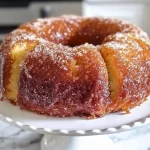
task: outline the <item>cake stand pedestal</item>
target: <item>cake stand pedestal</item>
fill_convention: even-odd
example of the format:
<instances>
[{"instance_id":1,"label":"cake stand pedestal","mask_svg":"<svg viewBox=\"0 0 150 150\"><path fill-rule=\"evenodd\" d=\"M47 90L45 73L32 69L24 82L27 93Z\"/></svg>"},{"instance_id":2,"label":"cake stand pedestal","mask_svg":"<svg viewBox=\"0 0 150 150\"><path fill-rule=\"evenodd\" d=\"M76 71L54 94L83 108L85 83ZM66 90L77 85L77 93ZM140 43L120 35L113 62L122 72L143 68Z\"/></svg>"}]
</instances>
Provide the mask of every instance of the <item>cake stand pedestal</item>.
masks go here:
<instances>
[{"instance_id":1,"label":"cake stand pedestal","mask_svg":"<svg viewBox=\"0 0 150 150\"><path fill-rule=\"evenodd\" d=\"M106 116L102 118L92 119L94 120L89 120L77 117L64 118L48 117L36 114L28 111L20 110L20 108L11 104L7 101L0 101L0 120L4 121L8 123L19 127L25 130L33 131L44 135L44 136L41 142L41 150L98 150L102 149L109 150L117 150L115 146L112 142L107 135L134 129L135 128L143 126L150 123L150 96L147 101L140 106L133 109L130 114L126 114L123 112L113 113Z\"/></svg>"},{"instance_id":2,"label":"cake stand pedestal","mask_svg":"<svg viewBox=\"0 0 150 150\"><path fill-rule=\"evenodd\" d=\"M105 150L118 150L115 147L115 146L111 140L110 140L108 136L104 135L96 136L62 136L48 135L44 135L44 136L41 142L41 150L99 150L105 148Z\"/></svg>"}]
</instances>

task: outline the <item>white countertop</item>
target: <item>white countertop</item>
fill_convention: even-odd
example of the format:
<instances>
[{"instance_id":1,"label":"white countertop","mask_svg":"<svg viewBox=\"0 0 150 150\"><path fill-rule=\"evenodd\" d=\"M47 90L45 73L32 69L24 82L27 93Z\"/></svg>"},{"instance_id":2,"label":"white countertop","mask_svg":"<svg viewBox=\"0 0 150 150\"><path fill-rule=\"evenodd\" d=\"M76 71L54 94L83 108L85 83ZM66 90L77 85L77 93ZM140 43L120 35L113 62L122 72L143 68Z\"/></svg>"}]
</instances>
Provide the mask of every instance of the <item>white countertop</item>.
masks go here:
<instances>
[{"instance_id":1,"label":"white countertop","mask_svg":"<svg viewBox=\"0 0 150 150\"><path fill-rule=\"evenodd\" d=\"M0 150L40 150L40 140L41 142L42 135L41 135L27 131L25 131L17 127L15 127L1 121L0 122ZM140 128L138 128L135 130L130 131L122 133L115 134L108 136L111 138L115 145L118 150L150 150L150 125Z\"/></svg>"}]
</instances>

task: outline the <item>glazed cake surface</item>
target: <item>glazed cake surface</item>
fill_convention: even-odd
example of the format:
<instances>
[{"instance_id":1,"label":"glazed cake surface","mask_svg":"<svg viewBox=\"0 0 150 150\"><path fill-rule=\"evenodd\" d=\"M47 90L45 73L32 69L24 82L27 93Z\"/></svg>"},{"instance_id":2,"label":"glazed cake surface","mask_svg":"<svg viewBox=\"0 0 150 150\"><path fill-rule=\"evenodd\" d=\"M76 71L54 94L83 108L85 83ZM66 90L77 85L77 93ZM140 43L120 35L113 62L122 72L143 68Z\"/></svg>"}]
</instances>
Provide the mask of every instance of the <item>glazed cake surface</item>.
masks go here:
<instances>
[{"instance_id":1,"label":"glazed cake surface","mask_svg":"<svg viewBox=\"0 0 150 150\"><path fill-rule=\"evenodd\" d=\"M150 93L150 42L147 34L135 25L122 21L113 19L100 17L86 18L78 16L66 15L64 16L41 19L37 19L22 25L8 35L3 42L0 48L0 52L1 62L0 61L1 78L0 82L2 95L12 102L18 105L22 109L33 111L37 113L53 116L61 117L74 116L80 116L90 118L101 117L111 112L123 110L127 111L132 108L139 105L144 102Z\"/></svg>"}]
</instances>

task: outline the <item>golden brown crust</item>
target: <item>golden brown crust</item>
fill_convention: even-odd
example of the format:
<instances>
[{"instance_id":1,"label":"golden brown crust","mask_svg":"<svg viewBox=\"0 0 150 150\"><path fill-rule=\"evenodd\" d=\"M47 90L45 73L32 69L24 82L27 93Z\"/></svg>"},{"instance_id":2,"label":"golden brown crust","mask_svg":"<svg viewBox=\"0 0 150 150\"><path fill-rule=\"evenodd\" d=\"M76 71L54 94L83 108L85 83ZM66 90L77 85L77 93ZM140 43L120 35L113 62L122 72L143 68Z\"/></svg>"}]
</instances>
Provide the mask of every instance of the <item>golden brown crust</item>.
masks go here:
<instances>
[{"instance_id":1,"label":"golden brown crust","mask_svg":"<svg viewBox=\"0 0 150 150\"><path fill-rule=\"evenodd\" d=\"M13 61L14 61L10 53L10 52L13 48L15 44L20 43L24 43L26 41L28 43L32 42L34 43L36 41L41 41L37 38L38 37L24 30L17 30L19 29L15 30L11 33L7 35L7 36L3 42L0 48L1 62L1 74L0 72L1 76L0 77L1 83L2 89L1 87L3 97L5 97L9 91L10 90L6 87L9 85L10 81L9 81L11 74L11 70Z\"/></svg>"},{"instance_id":2,"label":"golden brown crust","mask_svg":"<svg viewBox=\"0 0 150 150\"><path fill-rule=\"evenodd\" d=\"M35 34L40 37L51 42L58 44L68 45L70 40L76 33L78 29L81 24L82 20L82 18L78 16L70 16L66 17L50 18L41 19L37 19L33 21L26 24L21 25L19 28Z\"/></svg>"},{"instance_id":3,"label":"golden brown crust","mask_svg":"<svg viewBox=\"0 0 150 150\"><path fill-rule=\"evenodd\" d=\"M150 53L149 49L145 50L147 49L138 42L142 40L136 37L129 34L120 34L122 33L111 36L104 41L105 43L100 47L100 51L103 51L105 48L107 53L111 53L110 58L111 60L111 56L115 61L116 62L112 64L112 67L116 67L116 71L118 80L118 85L117 85L115 90L120 91L115 96L111 98L113 100L114 104L112 105L113 109L113 111L126 110L127 110L134 107L139 105L146 100L150 93L150 87L149 89L150 83ZM142 45L143 43L146 47L146 42L143 41ZM106 57L108 56L104 56L102 57Z\"/></svg>"},{"instance_id":4,"label":"golden brown crust","mask_svg":"<svg viewBox=\"0 0 150 150\"><path fill-rule=\"evenodd\" d=\"M84 116L92 118L98 116L102 116L110 111L108 109L106 112L106 108L110 102L109 96L108 81L107 72L105 64L100 54L95 47L88 44L81 46L73 48L74 49L63 46L49 43L45 45L44 44L37 46L33 51L29 52L24 61L21 72L20 79L18 97L18 103L21 107L21 108L39 112L39 113L46 114L53 116L57 116L61 117L78 115L79 116Z\"/></svg>"},{"instance_id":5,"label":"golden brown crust","mask_svg":"<svg viewBox=\"0 0 150 150\"><path fill-rule=\"evenodd\" d=\"M102 116L112 111L125 110L136 106L143 102L150 93L150 53L149 49L150 45L148 37L141 29L131 24L117 20L105 18L85 18L77 16L62 16L57 18L53 18L37 19L22 25L16 30L9 34L4 41L0 48L1 66L0 65L1 77L0 83L2 92L5 96L7 90L6 87L9 83L10 73L12 62L10 51L17 42L22 43L28 41L33 42L38 41L35 49L28 53L22 64L19 82L19 93L17 98L19 106L23 109L34 111L38 113L61 117L73 115L91 117ZM97 49L99 47L88 45L81 45L85 43L96 45L101 45L101 49L107 49L112 52L114 57L116 60L116 65L119 71L118 90L120 91L115 100L109 98L110 94L108 88L108 72L103 59ZM134 56L131 57L124 53L125 51ZM136 57L138 55L137 61L133 61L132 58ZM124 62L125 59L129 59L129 63ZM131 79L131 82L126 82L126 79ZM63 61L66 64L62 64ZM134 66L130 66L132 63Z\"/></svg>"},{"instance_id":6,"label":"golden brown crust","mask_svg":"<svg viewBox=\"0 0 150 150\"><path fill-rule=\"evenodd\" d=\"M77 16L63 16L56 18L52 18L38 19L28 23L20 26L19 28L34 33L40 37L41 37L49 41L57 44L62 43L60 44L71 46L71 47L84 44L85 43L87 43L95 45L100 45L107 36L118 33L133 33L137 34L141 37L148 39L147 35L140 29L137 27L133 25L126 22L114 19L106 18L101 17L101 18L97 17L89 18L85 18Z\"/></svg>"}]
</instances>

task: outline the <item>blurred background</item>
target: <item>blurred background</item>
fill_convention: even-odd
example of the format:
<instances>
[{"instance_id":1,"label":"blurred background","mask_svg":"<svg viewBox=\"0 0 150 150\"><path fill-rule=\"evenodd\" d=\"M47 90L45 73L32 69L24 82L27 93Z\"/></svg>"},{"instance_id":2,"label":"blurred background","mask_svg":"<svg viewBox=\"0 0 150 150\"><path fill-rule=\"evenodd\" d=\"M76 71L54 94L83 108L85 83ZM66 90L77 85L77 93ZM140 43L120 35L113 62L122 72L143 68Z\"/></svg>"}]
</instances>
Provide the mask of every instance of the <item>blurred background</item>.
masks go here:
<instances>
[{"instance_id":1,"label":"blurred background","mask_svg":"<svg viewBox=\"0 0 150 150\"><path fill-rule=\"evenodd\" d=\"M131 22L139 26L140 27L150 35L150 28L149 30L150 22L150 0L81 0L64 0L66 1L60 0L23 0L25 1L17 0L0 0L0 40L2 40L5 36L8 33L19 25L30 20L41 17L58 16L64 14L73 14L87 16L103 16L117 18Z\"/></svg>"},{"instance_id":2,"label":"blurred background","mask_svg":"<svg viewBox=\"0 0 150 150\"><path fill-rule=\"evenodd\" d=\"M137 25L147 32L150 37L150 0L81 0L64 0L66 1L60 0L23 0L25 1L17 0L0 0L0 41L2 41L6 35L21 24L33 19L37 18L41 18L55 16L59 16L63 14L72 14L86 16L100 16L111 17L120 19L128 21ZM7 124L0 121L0 150L40 150L40 143L42 136L38 134L26 131L12 126ZM124 133L120 133L112 135L110 137L118 149L119 150L150 150L150 126L148 126Z\"/></svg>"}]
</instances>

